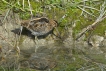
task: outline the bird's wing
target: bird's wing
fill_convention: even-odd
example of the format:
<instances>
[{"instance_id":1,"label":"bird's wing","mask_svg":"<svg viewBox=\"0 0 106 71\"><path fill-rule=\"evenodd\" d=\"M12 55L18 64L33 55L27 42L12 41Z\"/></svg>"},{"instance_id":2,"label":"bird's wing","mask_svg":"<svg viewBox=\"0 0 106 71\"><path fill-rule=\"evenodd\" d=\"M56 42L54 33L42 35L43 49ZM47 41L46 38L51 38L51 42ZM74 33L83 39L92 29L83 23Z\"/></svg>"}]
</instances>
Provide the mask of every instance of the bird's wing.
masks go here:
<instances>
[{"instance_id":1,"label":"bird's wing","mask_svg":"<svg viewBox=\"0 0 106 71\"><path fill-rule=\"evenodd\" d=\"M41 22L38 24L42 24L50 22L49 21L47 18L43 17L39 18L36 18L30 21L30 25L37 24L35 23Z\"/></svg>"}]
</instances>

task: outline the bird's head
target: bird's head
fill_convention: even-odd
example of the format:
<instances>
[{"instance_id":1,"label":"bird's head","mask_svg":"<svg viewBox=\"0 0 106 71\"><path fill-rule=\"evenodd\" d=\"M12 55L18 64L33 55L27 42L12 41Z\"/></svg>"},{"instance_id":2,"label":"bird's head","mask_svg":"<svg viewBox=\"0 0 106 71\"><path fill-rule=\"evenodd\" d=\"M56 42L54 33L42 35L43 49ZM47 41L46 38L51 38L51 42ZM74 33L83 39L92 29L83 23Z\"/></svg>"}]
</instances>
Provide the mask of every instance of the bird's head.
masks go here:
<instances>
[{"instance_id":1,"label":"bird's head","mask_svg":"<svg viewBox=\"0 0 106 71\"><path fill-rule=\"evenodd\" d=\"M28 26L29 22L29 20L24 20L22 21L21 22L21 26L26 27Z\"/></svg>"},{"instance_id":2,"label":"bird's head","mask_svg":"<svg viewBox=\"0 0 106 71\"><path fill-rule=\"evenodd\" d=\"M52 27L57 27L58 26L58 22L55 20L50 20L50 25L51 23Z\"/></svg>"}]
</instances>

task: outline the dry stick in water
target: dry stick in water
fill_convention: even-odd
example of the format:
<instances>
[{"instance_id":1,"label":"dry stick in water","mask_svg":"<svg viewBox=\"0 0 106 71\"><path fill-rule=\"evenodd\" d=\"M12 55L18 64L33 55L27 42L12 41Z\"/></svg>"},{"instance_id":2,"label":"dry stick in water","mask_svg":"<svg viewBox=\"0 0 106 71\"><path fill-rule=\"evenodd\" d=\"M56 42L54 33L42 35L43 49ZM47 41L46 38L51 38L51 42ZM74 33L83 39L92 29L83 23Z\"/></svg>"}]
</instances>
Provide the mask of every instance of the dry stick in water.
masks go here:
<instances>
[{"instance_id":1,"label":"dry stick in water","mask_svg":"<svg viewBox=\"0 0 106 71\"><path fill-rule=\"evenodd\" d=\"M0 34L0 38L1 36L2 40L5 40L10 46L15 47L10 43L9 42L6 38L1 35L3 34Z\"/></svg>"},{"instance_id":2,"label":"dry stick in water","mask_svg":"<svg viewBox=\"0 0 106 71\"><path fill-rule=\"evenodd\" d=\"M0 39L1 37L3 41L4 40L12 47L14 47L6 38L1 35L3 34L0 34ZM17 45L17 49L18 55L20 53L20 49Z\"/></svg>"},{"instance_id":3,"label":"dry stick in water","mask_svg":"<svg viewBox=\"0 0 106 71\"><path fill-rule=\"evenodd\" d=\"M106 17L105 15L104 17L99 20L97 19L93 24L88 26L81 31L82 32L78 34L76 38L77 41L83 34L84 34L88 31L92 29L92 28L96 28L95 27L99 22L103 21Z\"/></svg>"}]
</instances>

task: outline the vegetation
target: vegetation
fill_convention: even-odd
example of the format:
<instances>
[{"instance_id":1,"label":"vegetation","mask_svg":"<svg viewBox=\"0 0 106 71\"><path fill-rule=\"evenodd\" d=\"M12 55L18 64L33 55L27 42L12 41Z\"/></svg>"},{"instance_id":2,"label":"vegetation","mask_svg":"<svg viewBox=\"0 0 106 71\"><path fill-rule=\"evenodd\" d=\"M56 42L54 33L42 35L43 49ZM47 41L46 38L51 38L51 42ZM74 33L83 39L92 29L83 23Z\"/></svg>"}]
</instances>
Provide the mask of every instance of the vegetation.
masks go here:
<instances>
[{"instance_id":1,"label":"vegetation","mask_svg":"<svg viewBox=\"0 0 106 71\"><path fill-rule=\"evenodd\" d=\"M21 19L28 19L30 18L38 15L39 16L46 16L50 18L55 19L59 22L60 28L60 30L63 30L63 28L61 28L66 26L69 27L73 27L74 32L73 33L74 36L80 31L87 26L91 24L99 17L100 13L104 12L104 15L105 15L105 0L104 1L94 0L89 1L87 0L86 1L78 0L71 1L67 0L49 0L51 1L45 0L45 1L43 0L39 1L41 0L36 1L38 0L2 0L1 3L1 8L0 6L1 11L4 11L5 9L9 9L19 14ZM104 25L105 19L102 23L101 21L101 25L97 26L95 30L94 31L95 34L104 35L105 25L104 27L105 23ZM104 11L103 10L102 8L104 8ZM98 29L101 28L103 29Z\"/></svg>"}]
</instances>

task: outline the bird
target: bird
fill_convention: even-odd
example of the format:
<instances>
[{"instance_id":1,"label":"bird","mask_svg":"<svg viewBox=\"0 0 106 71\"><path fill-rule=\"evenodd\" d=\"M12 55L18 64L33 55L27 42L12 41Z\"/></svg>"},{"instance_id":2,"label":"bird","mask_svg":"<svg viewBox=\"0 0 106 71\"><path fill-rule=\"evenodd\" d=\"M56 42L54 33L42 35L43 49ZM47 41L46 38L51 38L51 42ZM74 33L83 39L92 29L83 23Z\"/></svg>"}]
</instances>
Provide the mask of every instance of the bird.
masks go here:
<instances>
[{"instance_id":1,"label":"bird","mask_svg":"<svg viewBox=\"0 0 106 71\"><path fill-rule=\"evenodd\" d=\"M57 28L57 21L50 19L52 20L50 20L45 17L40 17L42 18L35 18L31 20L23 20L21 23L21 31L23 27L27 28L31 33L32 35L37 36L42 36L47 34L52 31L56 26Z\"/></svg>"},{"instance_id":2,"label":"bird","mask_svg":"<svg viewBox=\"0 0 106 71\"><path fill-rule=\"evenodd\" d=\"M58 24L56 20L45 18L47 17L43 17L39 18L35 18L30 20L23 20L21 23L21 32L23 27L24 27L30 31L32 35L36 36L35 37L35 40L34 39L35 44L38 44L38 41L39 41L37 37L39 36L43 36L48 34L54 30L54 28L56 28ZM36 45L35 51L36 53L36 49L38 48L38 45ZM35 41L36 39L37 41Z\"/></svg>"}]
</instances>

